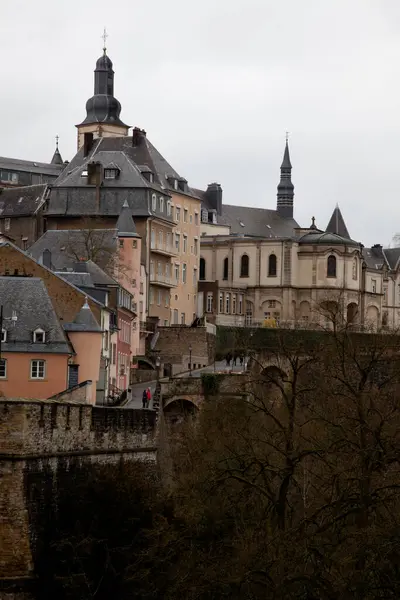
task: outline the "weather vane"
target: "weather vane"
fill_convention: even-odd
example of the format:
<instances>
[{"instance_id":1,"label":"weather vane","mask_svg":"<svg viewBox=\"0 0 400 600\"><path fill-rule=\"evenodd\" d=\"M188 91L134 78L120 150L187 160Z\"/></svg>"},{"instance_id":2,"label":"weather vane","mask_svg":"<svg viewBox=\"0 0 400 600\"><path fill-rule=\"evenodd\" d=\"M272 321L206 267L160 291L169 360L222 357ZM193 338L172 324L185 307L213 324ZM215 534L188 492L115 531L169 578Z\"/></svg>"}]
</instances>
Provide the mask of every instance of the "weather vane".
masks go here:
<instances>
[{"instance_id":1,"label":"weather vane","mask_svg":"<svg viewBox=\"0 0 400 600\"><path fill-rule=\"evenodd\" d=\"M286 132L286 142L287 144L289 137L289 133L291 132L287 131Z\"/></svg>"},{"instance_id":2,"label":"weather vane","mask_svg":"<svg viewBox=\"0 0 400 600\"><path fill-rule=\"evenodd\" d=\"M57 135L55 136L56 142L56 146L58 149L58 146L59 136Z\"/></svg>"},{"instance_id":3,"label":"weather vane","mask_svg":"<svg viewBox=\"0 0 400 600\"><path fill-rule=\"evenodd\" d=\"M106 51L106 41L108 37L107 31L105 26L104 29L102 36L101 36L103 40L103 49L105 53Z\"/></svg>"}]
</instances>

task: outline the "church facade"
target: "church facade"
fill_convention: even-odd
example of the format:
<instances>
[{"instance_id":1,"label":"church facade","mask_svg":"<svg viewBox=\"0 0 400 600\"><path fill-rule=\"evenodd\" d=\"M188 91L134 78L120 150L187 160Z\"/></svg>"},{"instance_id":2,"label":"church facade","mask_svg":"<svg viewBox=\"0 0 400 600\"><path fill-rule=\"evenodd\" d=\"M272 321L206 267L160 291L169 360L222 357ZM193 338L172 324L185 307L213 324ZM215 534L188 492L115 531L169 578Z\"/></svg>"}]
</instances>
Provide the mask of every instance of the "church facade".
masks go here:
<instances>
[{"instance_id":1,"label":"church facade","mask_svg":"<svg viewBox=\"0 0 400 600\"><path fill-rule=\"evenodd\" d=\"M351 323L353 327L375 330L383 326L396 326L400 321L400 298L396 298L398 309L389 311L389 298L393 291L385 256L385 251L378 252L378 247L366 250L362 244L351 239L340 210L337 205L325 230L318 229L313 218L309 228L301 228L293 217L294 197L288 141L286 143L278 188L276 210L223 205L221 188L217 202L209 190L203 192L199 298L199 314L205 314L209 320L219 325L242 326L329 327L332 320ZM393 282L397 281L397 276L393 276ZM373 259L379 253L379 260Z\"/></svg>"}]
</instances>

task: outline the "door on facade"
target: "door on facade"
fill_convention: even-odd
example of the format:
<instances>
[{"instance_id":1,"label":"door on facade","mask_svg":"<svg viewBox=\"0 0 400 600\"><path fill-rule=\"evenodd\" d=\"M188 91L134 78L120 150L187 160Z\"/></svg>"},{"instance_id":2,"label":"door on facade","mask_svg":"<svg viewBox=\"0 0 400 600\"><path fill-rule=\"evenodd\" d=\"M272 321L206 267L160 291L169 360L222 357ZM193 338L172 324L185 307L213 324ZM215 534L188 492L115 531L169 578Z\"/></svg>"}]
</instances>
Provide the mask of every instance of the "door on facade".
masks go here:
<instances>
[{"instance_id":1,"label":"door on facade","mask_svg":"<svg viewBox=\"0 0 400 600\"><path fill-rule=\"evenodd\" d=\"M78 385L79 375L79 365L71 364L70 363L68 370L68 388L74 387L74 386Z\"/></svg>"},{"instance_id":2,"label":"door on facade","mask_svg":"<svg viewBox=\"0 0 400 600\"><path fill-rule=\"evenodd\" d=\"M174 325L178 325L179 323L179 313L177 309L174 309L173 320L174 318Z\"/></svg>"}]
</instances>

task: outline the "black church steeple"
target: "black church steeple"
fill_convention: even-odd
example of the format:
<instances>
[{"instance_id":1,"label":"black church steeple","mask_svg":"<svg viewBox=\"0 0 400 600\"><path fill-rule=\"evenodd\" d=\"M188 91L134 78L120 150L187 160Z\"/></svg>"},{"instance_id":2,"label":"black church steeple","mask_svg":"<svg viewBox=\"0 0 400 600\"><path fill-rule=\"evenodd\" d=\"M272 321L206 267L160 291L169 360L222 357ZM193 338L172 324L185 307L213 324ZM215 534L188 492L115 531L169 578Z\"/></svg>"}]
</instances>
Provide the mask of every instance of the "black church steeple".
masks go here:
<instances>
[{"instance_id":1,"label":"black church steeple","mask_svg":"<svg viewBox=\"0 0 400 600\"><path fill-rule=\"evenodd\" d=\"M103 55L97 60L94 75L94 96L87 101L86 106L87 117L80 125L86 125L95 123L110 124L125 127L129 127L120 120L121 104L114 96L114 77L113 64L107 53L105 43L107 35L104 31L104 40Z\"/></svg>"},{"instance_id":2,"label":"black church steeple","mask_svg":"<svg viewBox=\"0 0 400 600\"><path fill-rule=\"evenodd\" d=\"M279 215L285 218L293 218L293 210L294 186L291 180L291 176L292 166L290 160L288 141L288 134L287 136L282 165L281 166L281 178L277 188L277 211Z\"/></svg>"}]
</instances>

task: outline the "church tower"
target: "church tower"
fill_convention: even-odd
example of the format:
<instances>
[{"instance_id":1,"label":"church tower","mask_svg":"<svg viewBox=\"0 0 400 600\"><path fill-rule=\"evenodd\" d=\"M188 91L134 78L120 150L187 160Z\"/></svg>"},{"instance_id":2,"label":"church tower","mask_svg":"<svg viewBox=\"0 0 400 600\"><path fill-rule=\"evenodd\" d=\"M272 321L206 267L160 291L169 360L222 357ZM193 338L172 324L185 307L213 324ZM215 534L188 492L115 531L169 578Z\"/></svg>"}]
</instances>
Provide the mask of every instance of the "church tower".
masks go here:
<instances>
[{"instance_id":1,"label":"church tower","mask_svg":"<svg viewBox=\"0 0 400 600\"><path fill-rule=\"evenodd\" d=\"M291 176L292 166L290 160L288 141L288 137L286 137L286 143L283 160L281 167L281 178L277 188L277 211L280 216L284 218L293 218L294 185L291 180Z\"/></svg>"},{"instance_id":2,"label":"church tower","mask_svg":"<svg viewBox=\"0 0 400 600\"><path fill-rule=\"evenodd\" d=\"M97 60L94 75L94 95L86 102L86 117L82 123L77 125L78 133L78 150L84 145L85 133L94 139L101 137L111 137L128 136L129 126L123 123L120 118L121 106L120 102L114 97L114 77L113 64L111 60L107 55L105 43L107 35L104 31L104 42L103 55Z\"/></svg>"}]
</instances>

